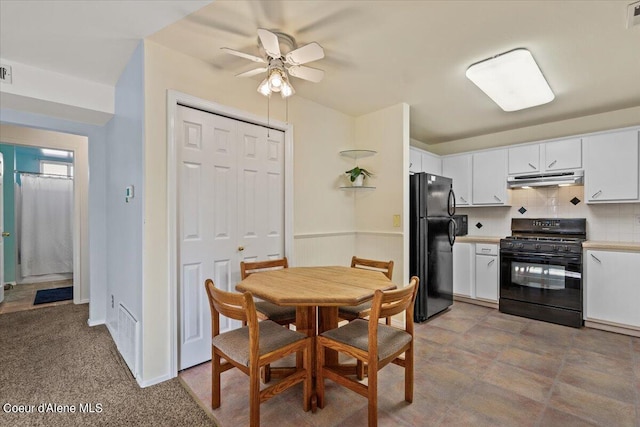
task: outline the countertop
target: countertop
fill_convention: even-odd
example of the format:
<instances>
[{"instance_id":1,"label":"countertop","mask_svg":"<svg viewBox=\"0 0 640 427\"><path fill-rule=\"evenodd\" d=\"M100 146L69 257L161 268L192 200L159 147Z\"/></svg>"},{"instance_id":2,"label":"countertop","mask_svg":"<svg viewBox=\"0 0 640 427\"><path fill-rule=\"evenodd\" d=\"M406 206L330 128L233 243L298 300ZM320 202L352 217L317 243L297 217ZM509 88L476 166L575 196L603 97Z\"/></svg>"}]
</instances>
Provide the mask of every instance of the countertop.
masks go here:
<instances>
[{"instance_id":1,"label":"countertop","mask_svg":"<svg viewBox=\"0 0 640 427\"><path fill-rule=\"evenodd\" d=\"M640 242L630 242L608 241L594 241L588 240L583 243L583 249L591 249L612 250L629 251L636 252L640 252Z\"/></svg>"},{"instance_id":2,"label":"countertop","mask_svg":"<svg viewBox=\"0 0 640 427\"><path fill-rule=\"evenodd\" d=\"M498 244L503 237L501 236L472 236L468 235L466 236L456 236L456 242L463 243L479 243Z\"/></svg>"}]
</instances>

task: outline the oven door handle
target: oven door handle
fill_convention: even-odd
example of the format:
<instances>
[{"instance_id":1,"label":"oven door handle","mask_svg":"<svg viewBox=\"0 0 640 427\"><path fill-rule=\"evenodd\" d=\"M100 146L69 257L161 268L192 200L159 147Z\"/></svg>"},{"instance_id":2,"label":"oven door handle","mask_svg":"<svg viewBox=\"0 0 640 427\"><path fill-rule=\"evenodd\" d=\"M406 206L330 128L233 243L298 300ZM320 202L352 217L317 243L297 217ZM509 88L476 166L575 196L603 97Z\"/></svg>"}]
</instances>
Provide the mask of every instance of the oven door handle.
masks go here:
<instances>
[{"instance_id":1,"label":"oven door handle","mask_svg":"<svg viewBox=\"0 0 640 427\"><path fill-rule=\"evenodd\" d=\"M582 261L582 255L576 254L573 256L568 256L560 254L547 254L525 253L514 252L505 250L501 250L499 255L503 258L507 258L518 261L525 260L535 262L539 262L540 260L547 261L561 261L576 263L580 264Z\"/></svg>"}]
</instances>

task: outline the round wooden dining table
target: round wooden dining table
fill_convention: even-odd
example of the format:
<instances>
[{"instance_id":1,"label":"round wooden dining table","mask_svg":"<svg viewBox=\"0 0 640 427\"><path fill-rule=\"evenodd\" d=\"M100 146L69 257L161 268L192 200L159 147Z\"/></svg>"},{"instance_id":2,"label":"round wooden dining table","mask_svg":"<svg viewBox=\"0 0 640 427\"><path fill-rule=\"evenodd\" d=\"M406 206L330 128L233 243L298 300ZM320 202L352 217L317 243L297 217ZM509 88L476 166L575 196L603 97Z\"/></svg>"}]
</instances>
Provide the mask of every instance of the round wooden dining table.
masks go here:
<instances>
[{"instance_id":1,"label":"round wooden dining table","mask_svg":"<svg viewBox=\"0 0 640 427\"><path fill-rule=\"evenodd\" d=\"M252 274L236 285L236 290L242 292L250 291L253 296L279 305L296 307L296 330L312 337L338 326L338 306L355 306L372 299L376 290L389 290L397 288L382 272L339 266L324 266L322 267L295 267L261 272ZM338 366L338 355L335 351L325 350L325 364ZM312 398L312 406L315 410L315 399ZM315 368L315 354L313 354L313 368ZM352 366L343 368L353 370ZM315 353L315 342L313 348Z\"/></svg>"}]
</instances>

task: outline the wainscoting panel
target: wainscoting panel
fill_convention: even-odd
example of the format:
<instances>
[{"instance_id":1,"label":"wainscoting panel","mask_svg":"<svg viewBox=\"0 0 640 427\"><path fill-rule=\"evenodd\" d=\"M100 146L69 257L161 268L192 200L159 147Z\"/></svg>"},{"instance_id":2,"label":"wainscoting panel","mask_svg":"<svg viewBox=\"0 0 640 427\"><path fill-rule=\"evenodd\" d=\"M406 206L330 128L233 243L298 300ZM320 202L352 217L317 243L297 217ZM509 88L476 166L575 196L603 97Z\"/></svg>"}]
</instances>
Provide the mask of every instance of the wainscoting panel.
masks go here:
<instances>
[{"instance_id":1,"label":"wainscoting panel","mask_svg":"<svg viewBox=\"0 0 640 427\"><path fill-rule=\"evenodd\" d=\"M390 260L394 260L394 268L392 281L397 284L405 286L408 282L408 278L403 277L404 264L403 247L403 235L399 233L361 232L357 232L355 240L355 253L358 257L385 261Z\"/></svg>"},{"instance_id":2,"label":"wainscoting panel","mask_svg":"<svg viewBox=\"0 0 640 427\"><path fill-rule=\"evenodd\" d=\"M353 232L338 232L334 233L323 233L300 235L294 236L294 259L290 266L311 266L338 265L349 266L354 253L356 234Z\"/></svg>"}]
</instances>

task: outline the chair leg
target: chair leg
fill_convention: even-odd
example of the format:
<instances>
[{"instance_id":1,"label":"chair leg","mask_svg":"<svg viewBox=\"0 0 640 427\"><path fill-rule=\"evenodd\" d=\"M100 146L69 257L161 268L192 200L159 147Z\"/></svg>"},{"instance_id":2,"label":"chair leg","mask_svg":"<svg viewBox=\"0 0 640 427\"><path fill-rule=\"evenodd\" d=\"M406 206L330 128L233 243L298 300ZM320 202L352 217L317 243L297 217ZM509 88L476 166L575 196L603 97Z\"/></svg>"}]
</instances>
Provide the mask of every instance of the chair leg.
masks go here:
<instances>
[{"instance_id":1,"label":"chair leg","mask_svg":"<svg viewBox=\"0 0 640 427\"><path fill-rule=\"evenodd\" d=\"M368 427L377 427L377 384L377 378L378 370L377 363L374 367L369 363L368 378Z\"/></svg>"},{"instance_id":2,"label":"chair leg","mask_svg":"<svg viewBox=\"0 0 640 427\"><path fill-rule=\"evenodd\" d=\"M249 398L250 402L250 427L258 427L260 423L260 369L256 364L250 367L249 383L250 382Z\"/></svg>"},{"instance_id":3,"label":"chair leg","mask_svg":"<svg viewBox=\"0 0 640 427\"><path fill-rule=\"evenodd\" d=\"M413 399L413 393L414 371L414 362L413 341L409 348L405 353L405 401L411 403Z\"/></svg>"},{"instance_id":4,"label":"chair leg","mask_svg":"<svg viewBox=\"0 0 640 427\"><path fill-rule=\"evenodd\" d=\"M304 358L303 366L306 371L306 375L303 384L303 409L306 413L311 407L312 381L312 373L313 369L311 355L312 351L311 347L313 343L311 339L307 337L307 344L303 351L303 360Z\"/></svg>"},{"instance_id":5,"label":"chair leg","mask_svg":"<svg viewBox=\"0 0 640 427\"><path fill-rule=\"evenodd\" d=\"M391 317L389 316L387 317L386 318L386 325L391 326L392 322L391 324Z\"/></svg>"},{"instance_id":6,"label":"chair leg","mask_svg":"<svg viewBox=\"0 0 640 427\"><path fill-rule=\"evenodd\" d=\"M213 409L219 408L221 403L221 397L220 393L221 385L220 381L221 377L220 356L212 351L212 380L211 384L212 392L212 401L211 401Z\"/></svg>"},{"instance_id":7,"label":"chair leg","mask_svg":"<svg viewBox=\"0 0 640 427\"><path fill-rule=\"evenodd\" d=\"M261 374L262 382L265 384L269 383L271 380L271 373L270 366L271 365L267 364L261 369Z\"/></svg>"},{"instance_id":8,"label":"chair leg","mask_svg":"<svg viewBox=\"0 0 640 427\"><path fill-rule=\"evenodd\" d=\"M364 363L360 360L358 359L356 362L356 375L358 380L363 380L365 375Z\"/></svg>"},{"instance_id":9,"label":"chair leg","mask_svg":"<svg viewBox=\"0 0 640 427\"><path fill-rule=\"evenodd\" d=\"M324 408L324 378L323 374L324 356L324 348L321 344L321 340L318 338L316 338L316 384L317 404L320 409Z\"/></svg>"}]
</instances>

